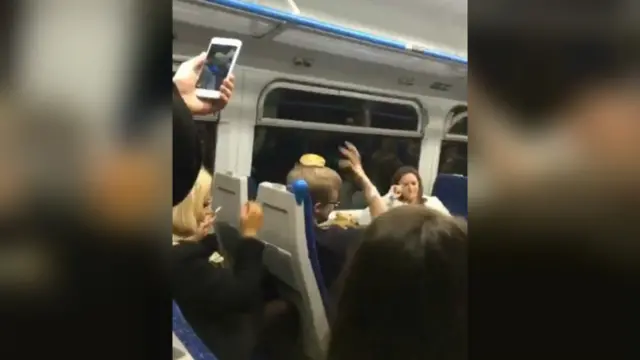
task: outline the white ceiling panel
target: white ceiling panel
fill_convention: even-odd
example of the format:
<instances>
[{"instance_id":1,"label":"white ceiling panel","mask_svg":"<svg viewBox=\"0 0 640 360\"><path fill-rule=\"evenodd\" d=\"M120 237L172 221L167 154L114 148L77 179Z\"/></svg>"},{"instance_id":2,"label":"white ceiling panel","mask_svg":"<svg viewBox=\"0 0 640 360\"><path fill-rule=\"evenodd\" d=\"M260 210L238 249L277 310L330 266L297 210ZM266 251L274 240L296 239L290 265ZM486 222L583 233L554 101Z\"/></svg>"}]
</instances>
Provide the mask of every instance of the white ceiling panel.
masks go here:
<instances>
[{"instance_id":1,"label":"white ceiling panel","mask_svg":"<svg viewBox=\"0 0 640 360\"><path fill-rule=\"evenodd\" d=\"M302 15L388 37L394 37L409 42L418 43L435 50L446 52L462 57L467 57L467 0L352 0L348 1L330 0L294 0ZM272 3L282 6L283 0L263 0L259 2L268 6Z\"/></svg>"},{"instance_id":2,"label":"white ceiling panel","mask_svg":"<svg viewBox=\"0 0 640 360\"><path fill-rule=\"evenodd\" d=\"M277 26L277 22L260 19L234 14L205 4L201 5L179 1L173 1L173 20L186 22L203 27L220 29L245 35L260 36L264 35Z\"/></svg>"},{"instance_id":3,"label":"white ceiling panel","mask_svg":"<svg viewBox=\"0 0 640 360\"><path fill-rule=\"evenodd\" d=\"M436 61L421 57L409 55L356 43L350 41L318 34L308 31L293 29L287 29L272 40L295 46L359 60L369 62L385 65L420 73L428 73L440 76L445 78L458 77L464 77L466 74L466 68Z\"/></svg>"}]
</instances>

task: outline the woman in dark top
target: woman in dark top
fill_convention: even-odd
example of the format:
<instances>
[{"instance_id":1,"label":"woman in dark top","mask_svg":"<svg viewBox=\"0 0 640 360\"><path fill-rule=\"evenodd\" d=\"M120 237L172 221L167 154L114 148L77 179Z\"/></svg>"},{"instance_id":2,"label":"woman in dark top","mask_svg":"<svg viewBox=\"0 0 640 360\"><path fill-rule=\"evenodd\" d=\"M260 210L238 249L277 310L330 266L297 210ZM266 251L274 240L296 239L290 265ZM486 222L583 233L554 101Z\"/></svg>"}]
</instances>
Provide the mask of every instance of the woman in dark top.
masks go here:
<instances>
[{"instance_id":1,"label":"woman in dark top","mask_svg":"<svg viewBox=\"0 0 640 360\"><path fill-rule=\"evenodd\" d=\"M247 203L242 209L240 231L226 236L237 236L243 238L234 255L233 268L229 267L220 250L216 234L209 234L213 224L214 216L209 207L210 203L211 175L202 169L192 190L182 202L173 209L173 244L171 256L171 288L173 296L187 320L204 343L220 360L237 359L248 359L255 345L257 329L255 319L261 309L261 283L263 276L262 254L264 249L264 244L255 239L263 221L262 208L256 203Z\"/></svg>"},{"instance_id":2,"label":"woman in dark top","mask_svg":"<svg viewBox=\"0 0 640 360\"><path fill-rule=\"evenodd\" d=\"M419 205L407 205L392 209L376 218L365 231L362 243L347 266L332 332L328 356L328 360L386 360L391 359L414 360L462 360L467 358L466 328L467 274L467 243L466 226L458 220Z\"/></svg>"}]
</instances>

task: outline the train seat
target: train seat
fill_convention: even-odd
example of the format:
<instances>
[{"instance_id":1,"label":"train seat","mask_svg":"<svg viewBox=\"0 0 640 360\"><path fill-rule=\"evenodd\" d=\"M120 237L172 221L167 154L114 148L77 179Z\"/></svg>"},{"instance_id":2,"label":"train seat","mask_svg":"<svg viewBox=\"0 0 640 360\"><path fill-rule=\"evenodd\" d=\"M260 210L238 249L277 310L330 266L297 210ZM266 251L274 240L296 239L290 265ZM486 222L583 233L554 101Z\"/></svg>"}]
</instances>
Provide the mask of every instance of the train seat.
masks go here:
<instances>
[{"instance_id":1,"label":"train seat","mask_svg":"<svg viewBox=\"0 0 640 360\"><path fill-rule=\"evenodd\" d=\"M321 289L314 271L307 241L307 233L311 219L305 220L305 192L308 200L308 192L305 185L299 184L292 189L296 194L288 191L285 185L266 183L259 184L257 196L257 201L262 204L264 213L264 224L257 237L266 243L264 258L265 265L270 272L283 283L281 296L296 305L300 313L305 356L314 359L323 359L325 353L329 332L329 327L325 311ZM310 210L310 202L306 205Z\"/></svg>"},{"instance_id":2,"label":"train seat","mask_svg":"<svg viewBox=\"0 0 640 360\"><path fill-rule=\"evenodd\" d=\"M195 333L184 317L177 304L173 301L172 314L173 342L173 356L172 360L217 360L216 356L209 350Z\"/></svg>"},{"instance_id":3,"label":"train seat","mask_svg":"<svg viewBox=\"0 0 640 360\"><path fill-rule=\"evenodd\" d=\"M220 207L220 210L217 215L215 225L215 231L218 236L218 240L223 254L232 258L240 244L236 235L240 224L240 213L241 207L248 201L248 180L246 176L236 176L229 172L224 173L215 173L212 192L212 202L211 206L214 210Z\"/></svg>"},{"instance_id":4,"label":"train seat","mask_svg":"<svg viewBox=\"0 0 640 360\"><path fill-rule=\"evenodd\" d=\"M439 174L436 179L433 189L433 195L437 197L454 216L462 216L466 218L468 215L468 178L464 176L452 174Z\"/></svg>"},{"instance_id":5,"label":"train seat","mask_svg":"<svg viewBox=\"0 0 640 360\"><path fill-rule=\"evenodd\" d=\"M214 210L219 207L221 208L216 217L216 221L228 223L230 225L237 228L240 224L240 220L239 216L241 207L248 201L248 180L246 176L237 176L229 172L223 173L219 173L215 173L214 177L212 193L212 202L211 206Z\"/></svg>"}]
</instances>

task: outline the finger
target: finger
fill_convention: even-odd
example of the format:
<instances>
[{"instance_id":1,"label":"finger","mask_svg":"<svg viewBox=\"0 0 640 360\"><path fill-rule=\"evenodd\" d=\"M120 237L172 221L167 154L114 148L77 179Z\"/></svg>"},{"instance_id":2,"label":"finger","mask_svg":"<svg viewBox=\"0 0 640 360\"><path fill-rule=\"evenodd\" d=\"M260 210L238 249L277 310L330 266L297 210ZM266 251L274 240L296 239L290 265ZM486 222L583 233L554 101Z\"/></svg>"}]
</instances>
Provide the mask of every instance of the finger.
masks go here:
<instances>
[{"instance_id":1,"label":"finger","mask_svg":"<svg viewBox=\"0 0 640 360\"><path fill-rule=\"evenodd\" d=\"M347 148L348 149L356 155L359 156L359 152L357 148L351 143L347 141L346 140L345 144Z\"/></svg>"},{"instance_id":2,"label":"finger","mask_svg":"<svg viewBox=\"0 0 640 360\"><path fill-rule=\"evenodd\" d=\"M228 95L221 91L220 96L221 97L217 100L223 104L227 104L229 102L230 98Z\"/></svg>"},{"instance_id":3,"label":"finger","mask_svg":"<svg viewBox=\"0 0 640 360\"><path fill-rule=\"evenodd\" d=\"M223 86L227 88L231 91L233 91L235 87L235 79L232 74L230 77L226 78L223 82Z\"/></svg>"},{"instance_id":4,"label":"finger","mask_svg":"<svg viewBox=\"0 0 640 360\"><path fill-rule=\"evenodd\" d=\"M231 90L223 85L224 86L220 89L221 95L222 96L226 97L227 102L231 97L232 95L232 90Z\"/></svg>"},{"instance_id":5,"label":"finger","mask_svg":"<svg viewBox=\"0 0 640 360\"><path fill-rule=\"evenodd\" d=\"M351 155L348 149L344 148L346 147L339 146L338 148L341 154L347 157L349 157Z\"/></svg>"},{"instance_id":6,"label":"finger","mask_svg":"<svg viewBox=\"0 0 640 360\"><path fill-rule=\"evenodd\" d=\"M186 61L194 68L194 69L200 67L205 63L206 59L206 52L203 52L198 55Z\"/></svg>"},{"instance_id":7,"label":"finger","mask_svg":"<svg viewBox=\"0 0 640 360\"><path fill-rule=\"evenodd\" d=\"M228 102L230 99L232 95L232 91L227 88L223 86L223 87L220 88L221 98L224 96L226 102Z\"/></svg>"},{"instance_id":8,"label":"finger","mask_svg":"<svg viewBox=\"0 0 640 360\"><path fill-rule=\"evenodd\" d=\"M347 149L343 147L339 147L339 149L340 153L348 159L348 161L352 163L355 159L354 160L355 156L352 152Z\"/></svg>"}]
</instances>

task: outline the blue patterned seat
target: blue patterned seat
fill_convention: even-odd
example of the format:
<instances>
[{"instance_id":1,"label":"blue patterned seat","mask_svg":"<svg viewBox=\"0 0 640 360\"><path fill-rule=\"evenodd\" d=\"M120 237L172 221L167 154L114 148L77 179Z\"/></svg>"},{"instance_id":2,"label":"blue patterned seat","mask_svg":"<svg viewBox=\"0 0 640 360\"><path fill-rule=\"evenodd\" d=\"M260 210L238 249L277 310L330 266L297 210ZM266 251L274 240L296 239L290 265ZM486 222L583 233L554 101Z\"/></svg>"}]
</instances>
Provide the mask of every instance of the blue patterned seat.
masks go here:
<instances>
[{"instance_id":1,"label":"blue patterned seat","mask_svg":"<svg viewBox=\"0 0 640 360\"><path fill-rule=\"evenodd\" d=\"M468 215L468 181L467 177L453 174L439 174L436 179L432 194L438 198L447 208L453 215L467 217Z\"/></svg>"},{"instance_id":2,"label":"blue patterned seat","mask_svg":"<svg viewBox=\"0 0 640 360\"><path fill-rule=\"evenodd\" d=\"M172 324L173 332L182 343L191 357L195 360L217 360L216 356L212 354L209 350L195 333L184 317L176 302L174 300L172 307Z\"/></svg>"}]
</instances>

